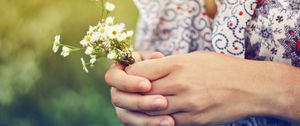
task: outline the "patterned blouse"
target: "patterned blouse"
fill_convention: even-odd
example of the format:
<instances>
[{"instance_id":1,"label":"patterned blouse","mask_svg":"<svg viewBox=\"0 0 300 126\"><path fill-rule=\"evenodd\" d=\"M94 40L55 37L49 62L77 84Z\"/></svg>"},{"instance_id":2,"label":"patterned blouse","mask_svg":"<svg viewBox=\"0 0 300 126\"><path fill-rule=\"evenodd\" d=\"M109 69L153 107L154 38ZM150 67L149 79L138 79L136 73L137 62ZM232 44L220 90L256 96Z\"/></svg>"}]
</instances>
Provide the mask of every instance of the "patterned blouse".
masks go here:
<instances>
[{"instance_id":1,"label":"patterned blouse","mask_svg":"<svg viewBox=\"0 0 300 126\"><path fill-rule=\"evenodd\" d=\"M139 50L158 51L168 55L187 53L195 51L213 51L219 53L230 55L246 59L266 61L271 61L283 63L291 65L295 67L300 67L300 0L215 0L218 7L218 13L214 19L210 18L206 12L204 0L134 0L140 12L140 17L138 27L138 33L136 45ZM291 124L282 120L270 117L248 117L243 120L223 125L226 126L291 126Z\"/></svg>"}]
</instances>

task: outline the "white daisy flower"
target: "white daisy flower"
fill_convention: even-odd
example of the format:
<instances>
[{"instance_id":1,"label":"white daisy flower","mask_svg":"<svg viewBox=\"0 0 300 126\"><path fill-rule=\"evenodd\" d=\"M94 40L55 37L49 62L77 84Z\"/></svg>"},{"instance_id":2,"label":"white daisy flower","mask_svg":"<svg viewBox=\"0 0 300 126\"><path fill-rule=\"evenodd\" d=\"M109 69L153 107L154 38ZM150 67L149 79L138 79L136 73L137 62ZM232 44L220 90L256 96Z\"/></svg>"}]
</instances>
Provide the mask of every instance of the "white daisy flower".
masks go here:
<instances>
[{"instance_id":1,"label":"white daisy flower","mask_svg":"<svg viewBox=\"0 0 300 126\"><path fill-rule=\"evenodd\" d=\"M88 34L90 35L91 34L94 32L94 27L93 26L89 26L89 29L87 33Z\"/></svg>"},{"instance_id":2,"label":"white daisy flower","mask_svg":"<svg viewBox=\"0 0 300 126\"><path fill-rule=\"evenodd\" d=\"M108 26L112 26L114 23L114 17L107 17L105 21L105 24Z\"/></svg>"},{"instance_id":3,"label":"white daisy flower","mask_svg":"<svg viewBox=\"0 0 300 126\"><path fill-rule=\"evenodd\" d=\"M83 68L87 74L89 72L86 66L86 63L82 57L81 60Z\"/></svg>"},{"instance_id":4,"label":"white daisy flower","mask_svg":"<svg viewBox=\"0 0 300 126\"><path fill-rule=\"evenodd\" d=\"M90 61L91 64L93 64L97 61L96 56L97 55L92 55Z\"/></svg>"},{"instance_id":5,"label":"white daisy flower","mask_svg":"<svg viewBox=\"0 0 300 126\"><path fill-rule=\"evenodd\" d=\"M65 57L69 56L69 55L71 51L71 49L69 47L63 46L61 54L64 58Z\"/></svg>"},{"instance_id":6,"label":"white daisy flower","mask_svg":"<svg viewBox=\"0 0 300 126\"><path fill-rule=\"evenodd\" d=\"M118 41L121 42L127 39L127 35L124 31L124 33L121 33L117 38Z\"/></svg>"},{"instance_id":7,"label":"white daisy flower","mask_svg":"<svg viewBox=\"0 0 300 126\"><path fill-rule=\"evenodd\" d=\"M53 47L52 49L55 54L59 49L60 45L60 35L56 35L54 40Z\"/></svg>"},{"instance_id":8,"label":"white daisy flower","mask_svg":"<svg viewBox=\"0 0 300 126\"><path fill-rule=\"evenodd\" d=\"M125 28L125 24L121 23L122 24L119 24L112 26L108 28L107 29L107 36L111 39L117 39L119 35L123 32Z\"/></svg>"},{"instance_id":9,"label":"white daisy flower","mask_svg":"<svg viewBox=\"0 0 300 126\"><path fill-rule=\"evenodd\" d=\"M80 41L80 43L82 46L86 46L90 43L91 39L91 36L90 35L86 35L83 40Z\"/></svg>"},{"instance_id":10,"label":"white daisy flower","mask_svg":"<svg viewBox=\"0 0 300 126\"><path fill-rule=\"evenodd\" d=\"M116 31L118 30L113 27L111 27L107 29L106 36L110 39L116 39L120 33L118 32L120 31Z\"/></svg>"},{"instance_id":11,"label":"white daisy flower","mask_svg":"<svg viewBox=\"0 0 300 126\"><path fill-rule=\"evenodd\" d=\"M115 51L111 51L107 54L107 58L112 60L116 58L117 56L116 52Z\"/></svg>"},{"instance_id":12,"label":"white daisy flower","mask_svg":"<svg viewBox=\"0 0 300 126\"><path fill-rule=\"evenodd\" d=\"M99 40L100 40L101 34L98 32L94 32L91 37L91 38L90 42L93 43Z\"/></svg>"},{"instance_id":13,"label":"white daisy flower","mask_svg":"<svg viewBox=\"0 0 300 126\"><path fill-rule=\"evenodd\" d=\"M98 28L102 26L103 24L100 22L98 22L97 27Z\"/></svg>"},{"instance_id":14,"label":"white daisy flower","mask_svg":"<svg viewBox=\"0 0 300 126\"><path fill-rule=\"evenodd\" d=\"M107 30L106 31L106 27L102 26L100 28L99 26L98 32L101 34L105 34Z\"/></svg>"},{"instance_id":15,"label":"white daisy flower","mask_svg":"<svg viewBox=\"0 0 300 126\"><path fill-rule=\"evenodd\" d=\"M111 12L112 11L115 9L115 5L109 2L106 2L105 7L106 10Z\"/></svg>"},{"instance_id":16,"label":"white daisy flower","mask_svg":"<svg viewBox=\"0 0 300 126\"><path fill-rule=\"evenodd\" d=\"M92 54L94 50L93 47L89 46L86 48L85 54L87 55L91 55Z\"/></svg>"},{"instance_id":17,"label":"white daisy flower","mask_svg":"<svg viewBox=\"0 0 300 126\"><path fill-rule=\"evenodd\" d=\"M118 30L123 31L124 31L126 26L125 23L121 23L116 25L115 25Z\"/></svg>"},{"instance_id":18,"label":"white daisy flower","mask_svg":"<svg viewBox=\"0 0 300 126\"><path fill-rule=\"evenodd\" d=\"M128 38L129 38L133 37L134 33L132 30L126 32Z\"/></svg>"}]
</instances>

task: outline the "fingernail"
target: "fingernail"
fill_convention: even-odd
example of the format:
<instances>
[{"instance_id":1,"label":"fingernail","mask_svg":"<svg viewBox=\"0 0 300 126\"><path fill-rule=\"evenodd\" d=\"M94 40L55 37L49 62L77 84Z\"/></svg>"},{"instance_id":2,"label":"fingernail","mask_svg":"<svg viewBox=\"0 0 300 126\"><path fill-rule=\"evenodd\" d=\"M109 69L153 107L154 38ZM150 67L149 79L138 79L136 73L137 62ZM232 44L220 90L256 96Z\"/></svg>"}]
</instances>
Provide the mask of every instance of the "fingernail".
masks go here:
<instances>
[{"instance_id":1,"label":"fingernail","mask_svg":"<svg viewBox=\"0 0 300 126\"><path fill-rule=\"evenodd\" d=\"M163 107L165 102L164 101L163 99L159 98L158 98L154 100L153 105L158 108L159 108Z\"/></svg>"},{"instance_id":2,"label":"fingernail","mask_svg":"<svg viewBox=\"0 0 300 126\"><path fill-rule=\"evenodd\" d=\"M167 120L163 120L160 124L160 126L171 126L169 121Z\"/></svg>"},{"instance_id":3,"label":"fingernail","mask_svg":"<svg viewBox=\"0 0 300 126\"><path fill-rule=\"evenodd\" d=\"M139 89L142 89L144 92L144 90L148 90L149 86L148 82L146 81L141 81L139 84Z\"/></svg>"}]
</instances>

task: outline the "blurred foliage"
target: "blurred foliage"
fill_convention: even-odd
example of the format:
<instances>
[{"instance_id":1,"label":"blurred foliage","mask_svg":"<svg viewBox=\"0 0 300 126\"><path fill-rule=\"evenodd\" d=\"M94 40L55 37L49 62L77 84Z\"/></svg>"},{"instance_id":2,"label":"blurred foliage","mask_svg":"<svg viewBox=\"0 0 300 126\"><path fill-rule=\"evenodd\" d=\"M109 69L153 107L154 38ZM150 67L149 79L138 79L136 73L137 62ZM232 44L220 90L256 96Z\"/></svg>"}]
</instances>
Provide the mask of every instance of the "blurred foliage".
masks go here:
<instances>
[{"instance_id":1,"label":"blurred foliage","mask_svg":"<svg viewBox=\"0 0 300 126\"><path fill-rule=\"evenodd\" d=\"M116 126L121 125L116 117L115 113L110 101L109 92L109 87L106 87L103 80L103 76L111 62L103 60L91 73L87 74L81 69L80 54L74 55L65 59L51 52L53 36L57 34L62 34L62 41L73 45L78 44L90 25L96 24L100 14L100 11L93 0L0 0L0 6L1 19L0 22L0 118L0 126ZM113 15L117 17L117 22L124 21L130 29L135 29L136 20L138 14L132 0L109 0L116 4L117 8Z\"/></svg>"}]
</instances>

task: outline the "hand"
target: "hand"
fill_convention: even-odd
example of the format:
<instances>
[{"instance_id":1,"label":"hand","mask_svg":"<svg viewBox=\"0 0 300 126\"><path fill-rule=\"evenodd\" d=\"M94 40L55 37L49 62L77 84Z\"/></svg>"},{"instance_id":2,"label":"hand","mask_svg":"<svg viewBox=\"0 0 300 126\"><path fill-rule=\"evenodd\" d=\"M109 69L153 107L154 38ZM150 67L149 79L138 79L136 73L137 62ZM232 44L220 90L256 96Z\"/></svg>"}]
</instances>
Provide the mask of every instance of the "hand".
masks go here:
<instances>
[{"instance_id":1,"label":"hand","mask_svg":"<svg viewBox=\"0 0 300 126\"><path fill-rule=\"evenodd\" d=\"M159 126L157 125L166 126L170 126L174 125L174 121L171 117L167 115L153 116L149 116L143 113L136 112L133 110L161 110L166 108L167 104L166 98L160 95L147 96L145 97L140 94L147 92L151 90L151 84L149 80L145 78L133 75L129 75L124 71L124 67L120 65L116 64L111 67L107 72L105 76L105 79L108 85L112 86L111 94L112 98L112 103L116 106L120 106L116 108L117 115L123 123L127 126ZM160 58L164 57L164 55L160 53L156 52L151 54L150 52L146 53L145 52L141 53L136 52L134 55L137 63L144 60ZM122 106L125 108L129 106L134 109L128 110L118 108ZM147 104L148 107L143 108L143 104ZM121 97L125 95L129 97ZM142 96L144 100L140 100ZM135 103L133 104L125 104L127 103Z\"/></svg>"},{"instance_id":2,"label":"hand","mask_svg":"<svg viewBox=\"0 0 300 126\"><path fill-rule=\"evenodd\" d=\"M175 120L176 124L182 126L212 125L221 124L238 120L245 117L255 115L275 115L275 109L284 108L277 102L282 102L282 94L285 94L283 87L275 83L271 87L269 80L276 80L265 73L270 71L269 67L265 67L265 63L254 61L250 61L214 53L193 53L191 54L179 55L163 58L144 61L132 65L126 68L126 72L130 75L134 76L138 76L146 78L152 82L152 86L151 91L146 93L146 95L137 97L126 94L118 93L118 97L127 100L118 102L117 106L131 110L136 110L155 116L171 114ZM155 95L163 95L167 98L168 104L167 109L158 110L156 109L150 109L153 102L147 102L146 98ZM139 104L138 101L145 101L145 104ZM153 122L158 121L152 117ZM131 101L131 96L133 100Z\"/></svg>"}]
</instances>

